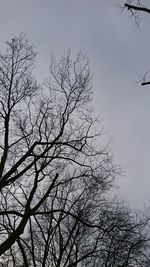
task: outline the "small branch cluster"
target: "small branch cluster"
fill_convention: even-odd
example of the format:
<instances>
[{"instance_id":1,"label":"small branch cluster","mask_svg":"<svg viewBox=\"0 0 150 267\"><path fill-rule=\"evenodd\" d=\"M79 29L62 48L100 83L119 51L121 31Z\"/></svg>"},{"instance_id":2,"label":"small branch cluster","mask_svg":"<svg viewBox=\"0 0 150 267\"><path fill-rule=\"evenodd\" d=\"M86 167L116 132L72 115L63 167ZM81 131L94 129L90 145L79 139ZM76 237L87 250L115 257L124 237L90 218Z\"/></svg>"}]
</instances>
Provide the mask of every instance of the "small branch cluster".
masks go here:
<instances>
[{"instance_id":1,"label":"small branch cluster","mask_svg":"<svg viewBox=\"0 0 150 267\"><path fill-rule=\"evenodd\" d=\"M131 1L127 1L124 5L124 8L131 12L131 15L134 19L137 26L139 27L140 19L139 15L141 14L139 13L145 13L150 14L150 8L148 8L142 5L141 1L137 0L136 3L130 0ZM149 79L147 80L146 80L148 73L149 75L149 70L144 76L141 80L141 84L142 86L149 85L150 83Z\"/></svg>"}]
</instances>

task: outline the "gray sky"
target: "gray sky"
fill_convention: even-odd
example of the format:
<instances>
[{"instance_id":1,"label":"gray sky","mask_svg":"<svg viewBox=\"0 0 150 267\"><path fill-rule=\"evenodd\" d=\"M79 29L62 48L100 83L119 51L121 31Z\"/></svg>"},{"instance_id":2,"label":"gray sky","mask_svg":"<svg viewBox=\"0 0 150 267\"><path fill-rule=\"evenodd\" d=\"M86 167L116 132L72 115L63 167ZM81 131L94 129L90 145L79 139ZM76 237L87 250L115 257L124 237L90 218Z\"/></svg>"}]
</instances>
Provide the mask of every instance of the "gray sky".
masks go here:
<instances>
[{"instance_id":1,"label":"gray sky","mask_svg":"<svg viewBox=\"0 0 150 267\"><path fill-rule=\"evenodd\" d=\"M105 129L112 138L112 145L116 162L121 165L125 175L120 181L120 191L123 198L127 199L133 207L142 207L150 204L150 114L150 87L141 87L137 81L150 67L149 53L150 39L149 33L150 17L146 16L142 22L139 30L134 26L134 22L129 16L127 12L121 14L118 8L114 4L122 3L122 1L116 0L0 0L0 43L2 47L4 41L23 32L27 33L29 39L35 46L38 53L37 72L39 78L45 78L48 73L49 56L53 54L58 55L70 47L74 53L80 50L85 50L90 60L91 69L93 74L94 104L97 113L104 122Z\"/></svg>"}]
</instances>

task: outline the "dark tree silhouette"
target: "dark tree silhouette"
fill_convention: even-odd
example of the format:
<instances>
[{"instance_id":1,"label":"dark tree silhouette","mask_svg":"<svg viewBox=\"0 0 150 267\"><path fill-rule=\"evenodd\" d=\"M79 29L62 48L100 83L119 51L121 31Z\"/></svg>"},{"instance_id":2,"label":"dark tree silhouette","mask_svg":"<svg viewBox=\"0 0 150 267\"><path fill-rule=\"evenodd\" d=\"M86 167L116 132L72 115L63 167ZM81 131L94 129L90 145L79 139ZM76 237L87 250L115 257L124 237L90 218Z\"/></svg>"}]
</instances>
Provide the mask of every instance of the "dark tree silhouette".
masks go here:
<instances>
[{"instance_id":1,"label":"dark tree silhouette","mask_svg":"<svg viewBox=\"0 0 150 267\"><path fill-rule=\"evenodd\" d=\"M86 56L80 53L72 60L70 51L63 55L58 63L52 58L49 70L49 78L42 86L38 85L33 73L36 53L24 34L6 43L6 52L0 55L0 155L1 159L0 166L0 260L1 266L56 266L105 266L130 266L136 263L137 267L147 259L145 250L148 243L145 231L146 221L138 221L127 209L112 201L107 197L107 193L112 188L114 178L117 172L112 163L112 156L107 146L99 146L102 132L97 132L96 120L93 119L90 104L92 96L91 81L89 65Z\"/></svg>"},{"instance_id":2,"label":"dark tree silhouette","mask_svg":"<svg viewBox=\"0 0 150 267\"><path fill-rule=\"evenodd\" d=\"M15 38L10 41L6 42L7 49L5 54L0 54L0 121L1 129L0 152L1 156L0 169L0 199L1 203L0 210L1 235L0 256L15 242L24 231L29 219L35 215L49 196L55 194L56 187L59 192L59 187L75 187L79 189L75 193L81 195L83 185L89 184L92 190L99 190L104 191L111 186L114 175L114 171L109 153L104 149L97 149L95 139L99 134L95 132L94 121L91 116L91 111L88 105L91 99L92 94L91 90L89 66L86 57L80 52L73 62L69 51L61 59L58 64L52 59L50 67L50 77L45 86L38 86L33 74L35 58L35 53L33 47L29 45L27 38L23 34L19 38ZM77 216L74 212L72 216ZM69 213L70 209L65 211Z\"/></svg>"}]
</instances>

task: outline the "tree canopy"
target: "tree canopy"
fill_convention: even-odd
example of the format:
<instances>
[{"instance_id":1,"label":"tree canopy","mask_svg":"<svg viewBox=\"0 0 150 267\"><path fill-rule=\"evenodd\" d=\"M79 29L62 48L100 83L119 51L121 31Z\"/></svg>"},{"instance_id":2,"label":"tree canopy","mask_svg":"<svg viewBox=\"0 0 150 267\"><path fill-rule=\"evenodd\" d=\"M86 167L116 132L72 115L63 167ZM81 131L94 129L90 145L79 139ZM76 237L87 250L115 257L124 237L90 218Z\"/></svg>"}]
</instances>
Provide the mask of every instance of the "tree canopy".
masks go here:
<instances>
[{"instance_id":1,"label":"tree canopy","mask_svg":"<svg viewBox=\"0 0 150 267\"><path fill-rule=\"evenodd\" d=\"M21 35L6 42L6 51L0 54L0 159L0 260L1 266L44 266L62 266L66 267L81 266L108 266L113 267L120 266L147 266L148 258L147 250L148 244L148 238L146 230L148 220L139 217L133 213L122 203L110 198L109 194L118 171L114 165L110 148L101 143L102 132L97 130L97 121L93 118L91 106L92 93L91 75L87 56L80 52L73 58L70 51L64 53L58 62L52 57L49 69L49 77L41 86L37 81L34 75L36 53L25 35Z\"/></svg>"}]
</instances>

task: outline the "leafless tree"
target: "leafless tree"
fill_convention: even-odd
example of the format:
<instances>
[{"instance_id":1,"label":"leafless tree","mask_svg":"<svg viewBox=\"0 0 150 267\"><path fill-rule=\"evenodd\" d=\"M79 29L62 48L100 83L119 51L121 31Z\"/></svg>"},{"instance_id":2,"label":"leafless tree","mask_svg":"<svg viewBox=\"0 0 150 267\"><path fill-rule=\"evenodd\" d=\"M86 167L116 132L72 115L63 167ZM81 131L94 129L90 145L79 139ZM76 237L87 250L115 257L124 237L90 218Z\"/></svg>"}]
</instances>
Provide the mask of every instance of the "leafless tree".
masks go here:
<instances>
[{"instance_id":1,"label":"leafless tree","mask_svg":"<svg viewBox=\"0 0 150 267\"><path fill-rule=\"evenodd\" d=\"M80 52L73 61L69 52L62 56L61 60L57 63L52 59L50 67L50 77L46 84L42 86L38 86L33 74L33 70L35 63L35 53L33 47L29 45L27 38L21 34L19 38L15 38L5 43L7 48L5 53L0 53L0 133L1 137L0 144L0 154L1 158L0 167L0 232L1 236L0 251L0 255L3 255L18 239L25 231L26 226L35 215L39 211L46 200L63 186L70 186L71 193L71 187L76 188L76 198L81 194L84 185L89 184L92 190L106 191L111 185L114 178L114 169L112 165L111 157L105 148L97 149L96 139L99 135L95 130L94 121L91 116L91 111L89 104L92 94L91 88L89 64L85 56ZM76 220L78 215L74 211L72 215ZM67 214L71 212L68 207Z\"/></svg>"},{"instance_id":2,"label":"leafless tree","mask_svg":"<svg viewBox=\"0 0 150 267\"><path fill-rule=\"evenodd\" d=\"M64 213L65 208L64 206L66 201L57 202L60 208L58 214L49 212L48 203L43 207L43 211L34 217L34 220L30 220L27 233L22 237L19 238L16 243L5 257L5 262L9 263L8 266L12 266L12 261L15 266L36 266L34 267L43 266L64 266L68 267L75 266L86 266L93 267L97 266L101 267L105 266L114 267L118 266L121 267L133 266L140 267L140 266L147 267L150 262L149 255L147 251L149 247L149 235L146 234L147 219L145 221L135 216L123 205L107 201L101 200L99 211L99 219L97 219L98 227L93 224L93 228L83 223L82 220L86 219L87 220L91 217L93 210L89 208L89 198L85 201L83 209L81 211L81 205L73 203L74 208L81 212L79 219ZM53 199L53 206L57 196L56 194ZM98 212L94 206L94 211Z\"/></svg>"},{"instance_id":3,"label":"leafless tree","mask_svg":"<svg viewBox=\"0 0 150 267\"><path fill-rule=\"evenodd\" d=\"M112 162L112 157L108 147L100 144L102 132L97 132L96 120L92 118L92 111L90 105L92 97L91 79L88 61L84 53L79 53L73 60L70 51L64 54L57 63L52 57L49 72L49 79L42 85L38 85L34 76L35 58L36 54L33 47L29 43L25 35L21 34L19 37L6 42L6 52L0 55L0 155L1 159L0 167L0 266L27 266L53 266L57 267L62 266L131 266L130 262L135 263L135 255L142 260L147 243L143 230L145 222L137 223L135 219L130 217L129 212L121 211L123 209L107 199L107 193L111 189L117 171ZM121 261L120 255L124 255Z\"/></svg>"}]
</instances>

